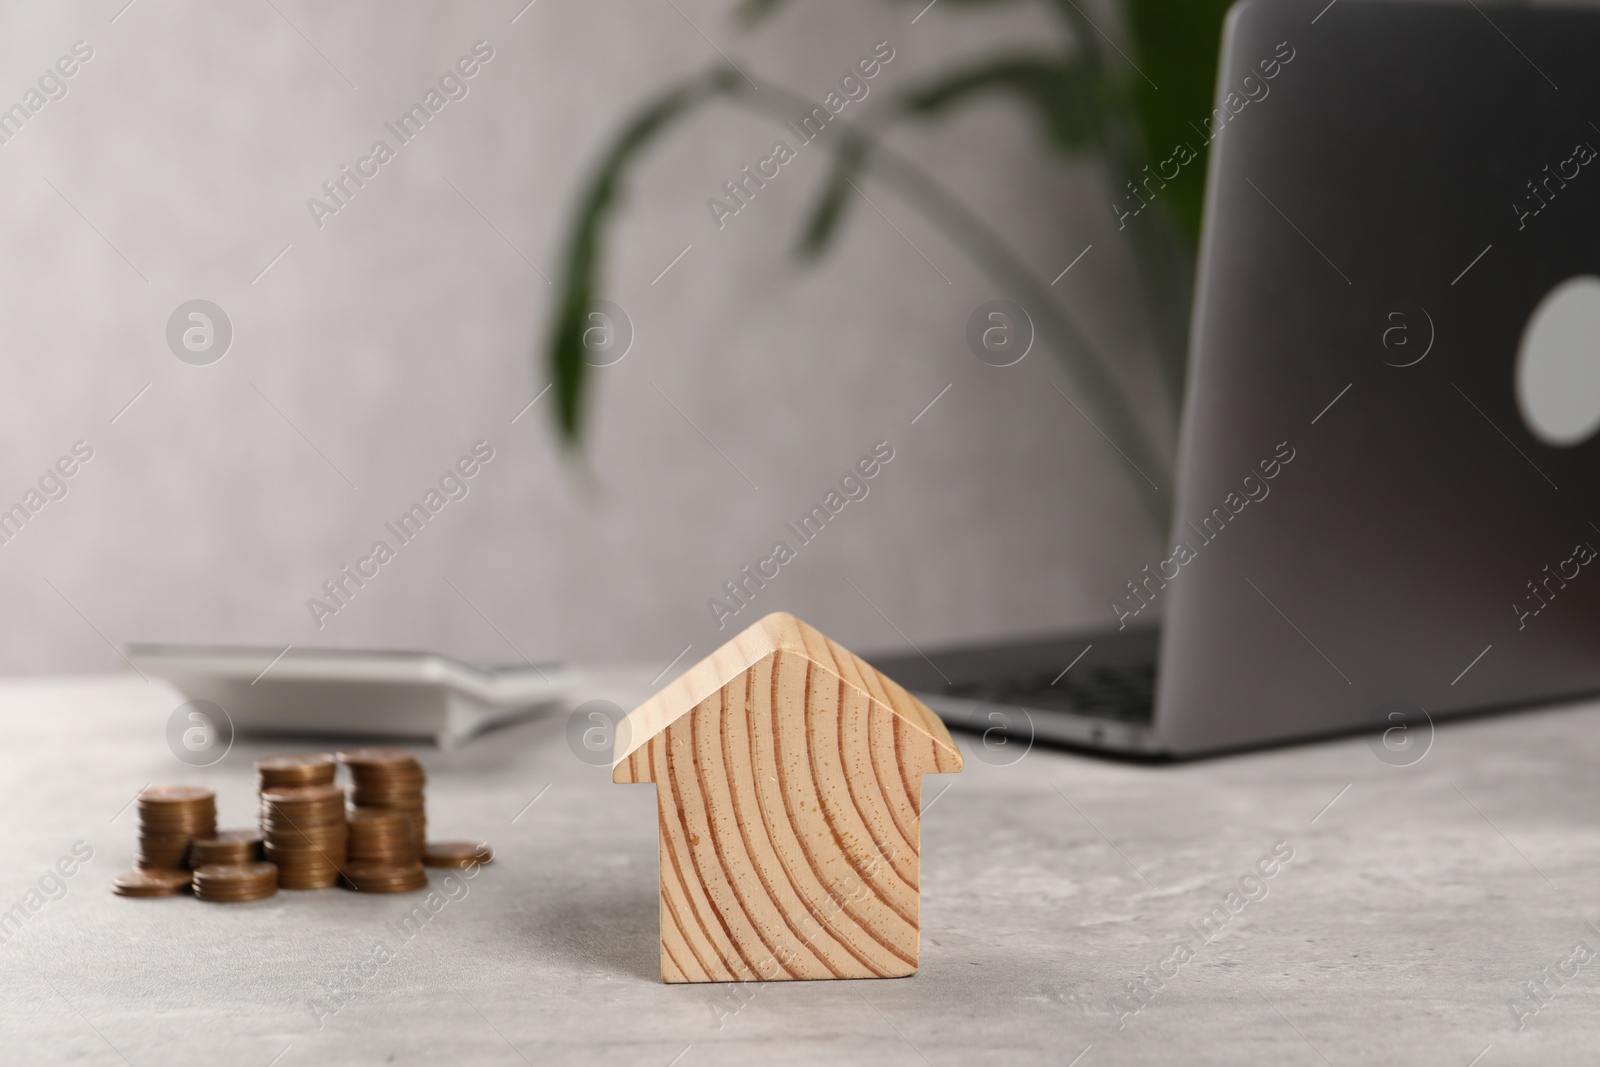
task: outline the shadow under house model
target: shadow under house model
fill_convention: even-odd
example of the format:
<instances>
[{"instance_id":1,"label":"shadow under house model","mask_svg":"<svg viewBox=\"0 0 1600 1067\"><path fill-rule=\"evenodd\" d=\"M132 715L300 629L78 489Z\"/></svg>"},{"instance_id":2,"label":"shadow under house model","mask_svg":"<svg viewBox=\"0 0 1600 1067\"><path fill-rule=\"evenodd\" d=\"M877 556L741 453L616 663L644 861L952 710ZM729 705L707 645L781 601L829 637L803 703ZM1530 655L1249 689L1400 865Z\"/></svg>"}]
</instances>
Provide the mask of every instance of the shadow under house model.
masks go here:
<instances>
[{"instance_id":1,"label":"shadow under house model","mask_svg":"<svg viewBox=\"0 0 1600 1067\"><path fill-rule=\"evenodd\" d=\"M659 806L661 969L664 982L902 977L918 970L920 917L919 863L922 775L961 771L963 760L941 719L897 684L813 628L783 612L763 618L628 715L618 729L614 782L657 784Z\"/></svg>"}]
</instances>

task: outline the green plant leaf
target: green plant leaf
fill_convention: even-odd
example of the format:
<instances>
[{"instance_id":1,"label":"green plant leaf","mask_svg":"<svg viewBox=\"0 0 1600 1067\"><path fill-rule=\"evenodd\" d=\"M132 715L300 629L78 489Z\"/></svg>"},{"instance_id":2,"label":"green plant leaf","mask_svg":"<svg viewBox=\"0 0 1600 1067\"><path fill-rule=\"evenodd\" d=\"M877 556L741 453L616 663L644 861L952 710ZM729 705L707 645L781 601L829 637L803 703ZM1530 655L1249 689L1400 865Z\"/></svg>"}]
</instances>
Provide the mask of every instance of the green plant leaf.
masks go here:
<instances>
[{"instance_id":1,"label":"green plant leaf","mask_svg":"<svg viewBox=\"0 0 1600 1067\"><path fill-rule=\"evenodd\" d=\"M1023 53L999 56L924 82L898 94L882 109L887 118L863 122L850 129L834 157L834 165L803 230L796 252L808 260L821 256L844 217L852 182L864 169L880 128L903 116L923 120L940 119L960 105L988 93L1012 94L1030 108L1053 144L1064 152L1081 151L1093 145L1101 136L1108 112L1102 101L1104 87L1077 65L1046 54Z\"/></svg>"},{"instance_id":2,"label":"green plant leaf","mask_svg":"<svg viewBox=\"0 0 1600 1067\"><path fill-rule=\"evenodd\" d=\"M1105 128L1115 111L1109 85L1081 62L1041 53L1019 53L995 57L936 78L900 93L894 108L913 118L936 118L976 96L991 92L1011 94L1031 109L1049 139L1063 152L1078 152L1103 140Z\"/></svg>"},{"instance_id":3,"label":"green plant leaf","mask_svg":"<svg viewBox=\"0 0 1600 1067\"><path fill-rule=\"evenodd\" d=\"M764 21L786 2L786 0L742 0L733 11L733 20L745 27L752 27Z\"/></svg>"},{"instance_id":4,"label":"green plant leaf","mask_svg":"<svg viewBox=\"0 0 1600 1067\"><path fill-rule=\"evenodd\" d=\"M1165 158L1179 142L1189 144L1201 157L1184 168L1161 192L1166 207L1191 245L1198 243L1203 205L1206 168L1203 120L1209 116L1213 101L1222 27L1232 0L1124 0L1137 60L1154 85L1141 78L1132 83L1133 100L1150 160Z\"/></svg>"},{"instance_id":5,"label":"green plant leaf","mask_svg":"<svg viewBox=\"0 0 1600 1067\"><path fill-rule=\"evenodd\" d=\"M765 20L780 7L786 4L788 0L742 0L733 11L733 18L745 26L753 26ZM945 0L949 6L977 7L993 6L1000 3L1016 2L1016 0ZM904 0L908 3L926 4L928 0Z\"/></svg>"},{"instance_id":6,"label":"green plant leaf","mask_svg":"<svg viewBox=\"0 0 1600 1067\"><path fill-rule=\"evenodd\" d=\"M850 135L835 156L828 180L811 213L796 250L802 258L812 260L819 258L834 235L845 213L845 209L855 176L860 174L871 142L859 135Z\"/></svg>"},{"instance_id":7,"label":"green plant leaf","mask_svg":"<svg viewBox=\"0 0 1600 1067\"><path fill-rule=\"evenodd\" d=\"M574 444L580 436L583 393L587 377L583 341L585 317L597 295L604 230L623 201L627 173L647 147L672 124L717 95L742 91L745 83L734 70L720 68L679 85L637 113L617 135L590 178L579 202L575 224L570 237L560 292L556 300L549 347L549 367L555 389L560 437L566 444Z\"/></svg>"}]
</instances>

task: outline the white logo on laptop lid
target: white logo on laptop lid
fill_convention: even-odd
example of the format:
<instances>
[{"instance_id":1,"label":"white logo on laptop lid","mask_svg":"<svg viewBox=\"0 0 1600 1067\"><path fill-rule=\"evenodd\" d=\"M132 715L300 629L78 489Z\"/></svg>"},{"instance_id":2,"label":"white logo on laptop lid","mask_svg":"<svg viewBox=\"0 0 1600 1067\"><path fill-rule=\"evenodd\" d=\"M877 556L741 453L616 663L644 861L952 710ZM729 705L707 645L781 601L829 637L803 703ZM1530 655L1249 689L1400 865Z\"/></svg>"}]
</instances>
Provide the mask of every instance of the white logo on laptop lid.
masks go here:
<instances>
[{"instance_id":1,"label":"white logo on laptop lid","mask_svg":"<svg viewBox=\"0 0 1600 1067\"><path fill-rule=\"evenodd\" d=\"M1530 431L1545 444L1568 448L1589 439L1600 427L1600 276L1580 275L1561 282L1542 299L1530 317L1521 338L1515 372L1515 391L1519 412Z\"/></svg>"}]
</instances>

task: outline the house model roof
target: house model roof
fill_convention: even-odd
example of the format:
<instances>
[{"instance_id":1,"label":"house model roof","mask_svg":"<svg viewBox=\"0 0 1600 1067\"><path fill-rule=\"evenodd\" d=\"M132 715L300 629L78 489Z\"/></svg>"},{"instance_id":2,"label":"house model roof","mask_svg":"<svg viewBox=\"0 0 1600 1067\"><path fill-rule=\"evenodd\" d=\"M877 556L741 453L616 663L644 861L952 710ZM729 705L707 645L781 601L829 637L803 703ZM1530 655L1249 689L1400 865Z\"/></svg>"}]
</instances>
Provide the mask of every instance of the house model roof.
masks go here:
<instances>
[{"instance_id":1,"label":"house model roof","mask_svg":"<svg viewBox=\"0 0 1600 1067\"><path fill-rule=\"evenodd\" d=\"M939 749L939 771L961 771L963 763L959 750L940 718L909 692L856 655L789 613L777 612L765 616L627 715L617 729L613 758L615 782L638 781L622 766L635 751L770 655L785 651L807 658L817 670L828 672L847 688L854 689L899 718L907 727L926 736Z\"/></svg>"}]
</instances>

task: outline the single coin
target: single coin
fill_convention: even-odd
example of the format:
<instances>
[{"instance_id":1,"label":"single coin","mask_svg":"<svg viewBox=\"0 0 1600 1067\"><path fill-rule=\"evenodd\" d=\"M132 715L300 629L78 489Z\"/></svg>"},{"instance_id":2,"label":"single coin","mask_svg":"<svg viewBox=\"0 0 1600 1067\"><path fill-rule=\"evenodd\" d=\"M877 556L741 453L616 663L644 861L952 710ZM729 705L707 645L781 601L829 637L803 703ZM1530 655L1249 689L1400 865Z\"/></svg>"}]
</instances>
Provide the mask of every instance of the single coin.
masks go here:
<instances>
[{"instance_id":1,"label":"single coin","mask_svg":"<svg viewBox=\"0 0 1600 1067\"><path fill-rule=\"evenodd\" d=\"M262 790L260 795L264 802L275 805L302 805L326 803L336 800L342 805L345 799L343 787L333 784L314 784L298 786L273 786Z\"/></svg>"},{"instance_id":2,"label":"single coin","mask_svg":"<svg viewBox=\"0 0 1600 1067\"><path fill-rule=\"evenodd\" d=\"M152 825L142 819L139 826L139 836L159 843L164 842L171 843L178 840L191 841L198 838L209 838L215 836L216 830L215 820L197 821L186 825L182 824L171 825L167 824Z\"/></svg>"},{"instance_id":3,"label":"single coin","mask_svg":"<svg viewBox=\"0 0 1600 1067\"><path fill-rule=\"evenodd\" d=\"M255 766L258 773L314 774L331 773L338 766L334 755L327 753L309 753L268 757L256 761Z\"/></svg>"},{"instance_id":4,"label":"single coin","mask_svg":"<svg viewBox=\"0 0 1600 1067\"><path fill-rule=\"evenodd\" d=\"M139 805L138 816L141 823L148 826L175 824L186 826L197 823L214 822L215 816L214 800L208 799L201 802L178 804Z\"/></svg>"},{"instance_id":5,"label":"single coin","mask_svg":"<svg viewBox=\"0 0 1600 1067\"><path fill-rule=\"evenodd\" d=\"M292 862L299 858L306 862L316 862L319 858L324 862L337 862L348 853L348 844L342 839L331 839L322 841L299 839L269 840L262 847L266 859L276 862L276 857L283 857Z\"/></svg>"},{"instance_id":6,"label":"single coin","mask_svg":"<svg viewBox=\"0 0 1600 1067\"><path fill-rule=\"evenodd\" d=\"M407 749L388 747L362 747L340 751L337 755L338 761L353 768L384 767L413 764L417 761L414 753Z\"/></svg>"},{"instance_id":7,"label":"single coin","mask_svg":"<svg viewBox=\"0 0 1600 1067\"><path fill-rule=\"evenodd\" d=\"M261 832L257 829L252 828L220 830L211 838L203 842L196 842L212 845L240 845L259 844L262 838Z\"/></svg>"},{"instance_id":8,"label":"single coin","mask_svg":"<svg viewBox=\"0 0 1600 1067\"><path fill-rule=\"evenodd\" d=\"M420 796L426 785L427 779L422 774L405 779L387 779L375 782L370 776L360 775L353 778L353 791L357 794L382 798L393 798L397 800L404 800Z\"/></svg>"},{"instance_id":9,"label":"single coin","mask_svg":"<svg viewBox=\"0 0 1600 1067\"><path fill-rule=\"evenodd\" d=\"M138 821L140 830L147 834L180 833L189 834L197 830L203 829L214 832L216 828L216 818L214 810L209 809L203 812L187 813L171 816L163 815L153 817L150 812L141 810Z\"/></svg>"},{"instance_id":10,"label":"single coin","mask_svg":"<svg viewBox=\"0 0 1600 1067\"><path fill-rule=\"evenodd\" d=\"M327 874L314 877L296 877L280 876L279 889L300 891L330 889L340 885L340 878L337 871L331 871Z\"/></svg>"},{"instance_id":11,"label":"single coin","mask_svg":"<svg viewBox=\"0 0 1600 1067\"><path fill-rule=\"evenodd\" d=\"M258 776L258 788L284 786L323 784L330 784L335 781L338 765L330 760L327 764L309 764L275 770L260 768Z\"/></svg>"},{"instance_id":12,"label":"single coin","mask_svg":"<svg viewBox=\"0 0 1600 1067\"><path fill-rule=\"evenodd\" d=\"M429 867L462 868L488 864L493 861L493 850L487 842L460 841L428 842L424 853L423 862Z\"/></svg>"},{"instance_id":13,"label":"single coin","mask_svg":"<svg viewBox=\"0 0 1600 1067\"><path fill-rule=\"evenodd\" d=\"M375 830L391 826L397 828L403 825L407 825L405 812L383 807L372 807L354 806L348 810L347 817L352 826L370 827Z\"/></svg>"},{"instance_id":14,"label":"single coin","mask_svg":"<svg viewBox=\"0 0 1600 1067\"><path fill-rule=\"evenodd\" d=\"M138 869L118 875L113 881L113 891L118 895L134 897L151 897L177 895L191 884L191 876L189 871L154 869Z\"/></svg>"},{"instance_id":15,"label":"single coin","mask_svg":"<svg viewBox=\"0 0 1600 1067\"><path fill-rule=\"evenodd\" d=\"M139 795L138 799L141 804L188 804L199 803L216 798L214 790L204 787L185 785L154 785L146 788Z\"/></svg>"},{"instance_id":16,"label":"single coin","mask_svg":"<svg viewBox=\"0 0 1600 1067\"><path fill-rule=\"evenodd\" d=\"M342 822L298 823L290 825L269 824L265 836L266 841L307 840L343 840L348 834L348 826Z\"/></svg>"},{"instance_id":17,"label":"single coin","mask_svg":"<svg viewBox=\"0 0 1600 1067\"><path fill-rule=\"evenodd\" d=\"M216 864L201 866L194 871L194 879L197 884L255 883L264 880L275 880L277 876L277 868L273 864L265 862L253 862L245 864Z\"/></svg>"}]
</instances>

